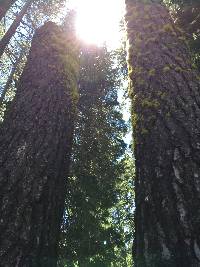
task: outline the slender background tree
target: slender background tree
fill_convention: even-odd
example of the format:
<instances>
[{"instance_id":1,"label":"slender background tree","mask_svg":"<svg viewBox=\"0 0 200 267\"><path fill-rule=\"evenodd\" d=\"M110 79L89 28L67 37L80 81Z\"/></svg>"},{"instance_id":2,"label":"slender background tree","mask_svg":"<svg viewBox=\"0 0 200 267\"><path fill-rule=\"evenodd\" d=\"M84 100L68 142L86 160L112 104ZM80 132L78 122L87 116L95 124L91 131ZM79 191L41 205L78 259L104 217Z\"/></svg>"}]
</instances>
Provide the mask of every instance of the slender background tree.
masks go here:
<instances>
[{"instance_id":1,"label":"slender background tree","mask_svg":"<svg viewBox=\"0 0 200 267\"><path fill-rule=\"evenodd\" d=\"M16 1L17 0L1 0L0 5L0 21L6 14L6 13L9 9Z\"/></svg>"},{"instance_id":2,"label":"slender background tree","mask_svg":"<svg viewBox=\"0 0 200 267\"><path fill-rule=\"evenodd\" d=\"M116 64L116 55L112 52L108 52L106 47L100 48L93 46L87 46L83 45L81 53L81 60L79 84L80 96L78 107L78 118L75 124L75 130L71 173L68 184L68 191L66 199L66 207L63 225L63 238L60 243L61 249L61 253L60 266L113 266L131 266L131 248L133 219L131 215L131 211L133 203L133 169L128 168L126 176L124 171L128 164L133 162L128 155L125 155L126 149L126 145L123 140L127 130L127 126L122 118L121 107L118 101L118 91L122 86L122 78L120 69Z\"/></svg>"}]
</instances>

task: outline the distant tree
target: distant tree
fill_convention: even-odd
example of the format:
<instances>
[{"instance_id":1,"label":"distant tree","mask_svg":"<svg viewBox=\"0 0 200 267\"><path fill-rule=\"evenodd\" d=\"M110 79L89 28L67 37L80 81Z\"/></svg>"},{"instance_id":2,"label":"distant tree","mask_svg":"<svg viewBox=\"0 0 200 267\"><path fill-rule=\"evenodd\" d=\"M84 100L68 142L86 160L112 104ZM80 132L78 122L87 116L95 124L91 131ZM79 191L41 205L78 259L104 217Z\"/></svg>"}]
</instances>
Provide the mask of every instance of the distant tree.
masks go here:
<instances>
[{"instance_id":1,"label":"distant tree","mask_svg":"<svg viewBox=\"0 0 200 267\"><path fill-rule=\"evenodd\" d=\"M111 209L112 215L112 219L111 223L113 226L116 232L118 232L121 238L121 242L120 246L115 246L114 251L113 250L114 255L111 266L118 267L133 267L132 251L134 228L134 220L133 220L135 208L134 199L135 198L134 187L135 168L134 165L133 156L131 152L126 153L121 163L124 169L123 172L117 181L116 189L117 195L117 200Z\"/></svg>"},{"instance_id":2,"label":"distant tree","mask_svg":"<svg viewBox=\"0 0 200 267\"><path fill-rule=\"evenodd\" d=\"M61 253L60 266L103 266L107 267L112 266L124 266L127 254L131 255L130 248L125 247L130 245L132 226L131 220L126 220L130 211L127 205L126 195L133 196L133 186L129 183L131 179L133 184L133 175L129 173L130 177L124 175L125 169L125 155L126 147L123 138L127 130L127 126L123 120L118 99L118 91L121 86L121 74L119 69L116 65L116 57L104 47L100 48L93 46L82 46L79 84L80 98L78 104L78 118L75 124L75 130L71 173L68 183L68 192L66 196L66 207L63 225L63 233L60 245ZM126 192L122 190L126 183ZM126 227L127 233L124 232Z\"/></svg>"},{"instance_id":3,"label":"distant tree","mask_svg":"<svg viewBox=\"0 0 200 267\"><path fill-rule=\"evenodd\" d=\"M15 73L16 73L16 68L17 70L18 66L22 59L23 55L23 51L21 51L20 55L16 60L13 66L9 76L6 83L4 88L1 93L0 100L0 107L3 103L3 99L4 101L5 96L8 91L10 87Z\"/></svg>"},{"instance_id":4,"label":"distant tree","mask_svg":"<svg viewBox=\"0 0 200 267\"><path fill-rule=\"evenodd\" d=\"M29 7L30 7L34 0L27 0L27 1L22 9L17 16L8 30L0 41L0 57L2 56L5 50L5 49L9 43L11 39L14 35L16 31L16 30L20 24Z\"/></svg>"},{"instance_id":5,"label":"distant tree","mask_svg":"<svg viewBox=\"0 0 200 267\"><path fill-rule=\"evenodd\" d=\"M130 90L132 101L132 119L134 134L134 151L136 167L135 189L136 193L135 234L135 248L133 256L137 267L181 266L185 267L192 266L200 266L200 214L199 210L200 202L200 152L200 125L199 121L200 111L200 90L199 75L192 67L191 58L185 37L180 29L176 28L170 17L167 9L157 1L146 1L126 0L126 7L127 11L126 16L129 45L129 74L131 79Z\"/></svg>"},{"instance_id":6,"label":"distant tree","mask_svg":"<svg viewBox=\"0 0 200 267\"><path fill-rule=\"evenodd\" d=\"M4 17L9 9L17 0L1 0L0 3L0 20Z\"/></svg>"},{"instance_id":7,"label":"distant tree","mask_svg":"<svg viewBox=\"0 0 200 267\"><path fill-rule=\"evenodd\" d=\"M0 265L9 267L18 266L42 266L55 267L57 259L57 249L60 227L64 206L64 200L66 192L66 180L69 169L72 142L73 124L75 113L75 104L77 100L77 84L78 60L77 45L72 31L65 35L56 24L49 22L37 30L33 40L29 56L18 86L16 95L0 127L0 228Z\"/></svg>"}]
</instances>

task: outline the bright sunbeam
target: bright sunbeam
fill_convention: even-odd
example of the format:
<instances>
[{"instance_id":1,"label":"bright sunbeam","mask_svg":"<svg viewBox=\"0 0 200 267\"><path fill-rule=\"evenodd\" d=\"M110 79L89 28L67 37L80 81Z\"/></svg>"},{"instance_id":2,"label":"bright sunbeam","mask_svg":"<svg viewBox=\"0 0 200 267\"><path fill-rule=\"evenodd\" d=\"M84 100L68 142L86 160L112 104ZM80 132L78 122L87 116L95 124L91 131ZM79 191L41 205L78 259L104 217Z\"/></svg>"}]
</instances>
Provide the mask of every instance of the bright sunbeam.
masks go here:
<instances>
[{"instance_id":1,"label":"bright sunbeam","mask_svg":"<svg viewBox=\"0 0 200 267\"><path fill-rule=\"evenodd\" d=\"M124 12L124 0L72 0L72 7L76 9L77 13L77 17L76 26L78 36L84 41L91 44L101 45L105 42L110 48L115 48L119 45L121 37L120 29L119 24L123 16Z\"/></svg>"}]
</instances>

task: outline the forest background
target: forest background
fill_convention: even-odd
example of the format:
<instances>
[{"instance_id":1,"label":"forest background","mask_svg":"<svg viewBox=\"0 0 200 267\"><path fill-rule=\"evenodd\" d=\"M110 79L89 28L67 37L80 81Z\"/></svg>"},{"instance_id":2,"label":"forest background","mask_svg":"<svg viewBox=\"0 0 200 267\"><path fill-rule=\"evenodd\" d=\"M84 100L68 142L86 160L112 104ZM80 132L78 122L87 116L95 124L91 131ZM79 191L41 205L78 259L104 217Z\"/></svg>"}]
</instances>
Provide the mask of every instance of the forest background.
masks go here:
<instances>
[{"instance_id":1,"label":"forest background","mask_svg":"<svg viewBox=\"0 0 200 267\"><path fill-rule=\"evenodd\" d=\"M123 94L125 99L128 97L127 88L128 72L126 64L126 53L124 41L122 39L121 46L112 50L105 45L99 46L80 41L80 60L79 89L80 97L78 103L73 147L71 173L68 182L68 192L65 203L66 207L62 227L62 236L60 242L60 255L59 262L60 266L132 266L132 247L134 228L133 224L134 202L134 156L131 151L131 144L126 144L126 136L130 128L130 121L123 120L123 106L125 102L118 96ZM74 25L70 19L70 13L65 2L53 0L24 1L11 1L12 4L5 16L3 14L0 27L1 44L0 42L1 68L0 90L1 94L0 102L1 122L14 96L19 78L23 70L35 30L48 20L53 20L61 24L65 30ZM200 70L200 62L199 5L198 1L176 1L166 1L165 3L170 9L173 17L176 22L186 33L193 58L193 65Z\"/></svg>"}]
</instances>

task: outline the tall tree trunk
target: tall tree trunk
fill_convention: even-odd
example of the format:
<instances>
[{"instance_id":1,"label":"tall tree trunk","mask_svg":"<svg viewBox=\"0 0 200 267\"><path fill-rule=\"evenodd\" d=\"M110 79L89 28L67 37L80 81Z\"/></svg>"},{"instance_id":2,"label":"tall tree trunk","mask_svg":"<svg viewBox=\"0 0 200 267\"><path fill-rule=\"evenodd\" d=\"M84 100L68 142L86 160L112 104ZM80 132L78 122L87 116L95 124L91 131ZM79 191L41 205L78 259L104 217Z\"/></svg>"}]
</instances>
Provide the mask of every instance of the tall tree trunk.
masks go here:
<instances>
[{"instance_id":1,"label":"tall tree trunk","mask_svg":"<svg viewBox=\"0 0 200 267\"><path fill-rule=\"evenodd\" d=\"M2 56L4 52L6 47L9 43L11 39L14 35L16 32L16 31L28 9L34 0L27 0L27 1L22 9L19 13L16 18L13 22L8 30L3 37L0 42L0 57Z\"/></svg>"},{"instance_id":2,"label":"tall tree trunk","mask_svg":"<svg viewBox=\"0 0 200 267\"><path fill-rule=\"evenodd\" d=\"M177 266L181 267L200 266L200 141L200 85L198 75L192 68L189 52L184 38L179 30L173 24L165 7L155 3L144 4L138 1L126 0L126 7L127 11L126 16L129 45L129 68L131 81L132 115L136 164L136 179L135 183L136 195L136 208L135 221L136 233L134 254L135 266L140 267L154 267Z\"/></svg>"},{"instance_id":3,"label":"tall tree trunk","mask_svg":"<svg viewBox=\"0 0 200 267\"><path fill-rule=\"evenodd\" d=\"M0 246L0 265L8 267L20 266L33 267L56 267L57 249L61 219L63 214L66 180L69 168L73 129L74 111L76 96L76 85L78 64L75 38L65 36L58 26L50 21L36 31L26 66L21 77L15 98L10 107L0 128Z\"/></svg>"},{"instance_id":4,"label":"tall tree trunk","mask_svg":"<svg viewBox=\"0 0 200 267\"><path fill-rule=\"evenodd\" d=\"M0 0L0 22L1 20L5 15L9 9L16 1L17 0Z\"/></svg>"}]
</instances>

